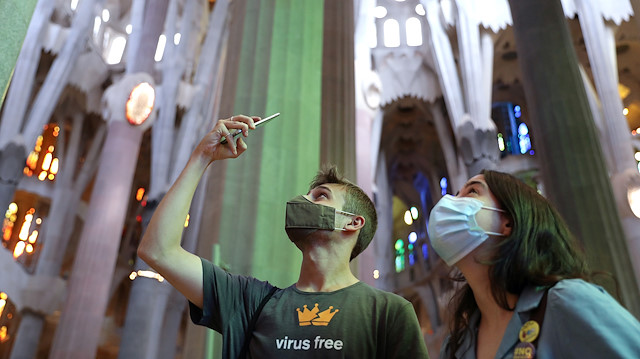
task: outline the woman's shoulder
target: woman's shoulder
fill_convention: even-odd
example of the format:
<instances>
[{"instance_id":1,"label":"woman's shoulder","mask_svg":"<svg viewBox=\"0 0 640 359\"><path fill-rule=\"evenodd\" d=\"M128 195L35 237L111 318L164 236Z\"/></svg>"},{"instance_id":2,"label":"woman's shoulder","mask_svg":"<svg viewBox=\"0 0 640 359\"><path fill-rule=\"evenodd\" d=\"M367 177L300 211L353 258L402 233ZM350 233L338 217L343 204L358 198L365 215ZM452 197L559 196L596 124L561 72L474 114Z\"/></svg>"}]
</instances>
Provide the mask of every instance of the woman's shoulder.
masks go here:
<instances>
[{"instance_id":1,"label":"woman's shoulder","mask_svg":"<svg viewBox=\"0 0 640 359\"><path fill-rule=\"evenodd\" d=\"M640 334L640 323L603 288L595 284L579 279L567 279L559 282L553 287L549 289L545 317L546 344L553 353L555 357L568 357L570 352L571 357L602 358L626 358L637 357L633 353L637 354L640 349L640 343L637 338ZM580 347L572 347L567 352L567 343L580 342Z\"/></svg>"},{"instance_id":2,"label":"woman's shoulder","mask_svg":"<svg viewBox=\"0 0 640 359\"><path fill-rule=\"evenodd\" d=\"M584 317L586 313L590 311L594 314L613 311L625 311L623 307L605 289L598 285L586 281L582 279L566 279L558 282L556 285L549 289L548 298L549 308L563 311L564 313L575 311L577 315Z\"/></svg>"},{"instance_id":3,"label":"woman's shoulder","mask_svg":"<svg viewBox=\"0 0 640 359\"><path fill-rule=\"evenodd\" d=\"M577 296L588 295L609 295L605 289L598 285L591 283L579 278L574 278L572 279L565 279L560 281L549 290L550 294L563 295Z\"/></svg>"}]
</instances>

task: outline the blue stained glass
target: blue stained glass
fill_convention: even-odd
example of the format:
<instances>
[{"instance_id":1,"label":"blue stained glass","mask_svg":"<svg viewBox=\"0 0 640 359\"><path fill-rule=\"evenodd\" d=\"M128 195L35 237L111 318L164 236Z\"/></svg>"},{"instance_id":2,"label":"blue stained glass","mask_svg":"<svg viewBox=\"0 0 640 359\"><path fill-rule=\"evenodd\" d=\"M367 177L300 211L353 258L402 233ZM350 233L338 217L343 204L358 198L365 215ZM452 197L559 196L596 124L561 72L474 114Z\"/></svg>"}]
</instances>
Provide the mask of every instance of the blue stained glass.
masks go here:
<instances>
[{"instance_id":1,"label":"blue stained glass","mask_svg":"<svg viewBox=\"0 0 640 359\"><path fill-rule=\"evenodd\" d=\"M440 180L441 194L443 197L446 193L447 195L448 183L448 182L446 177L444 177Z\"/></svg>"}]
</instances>

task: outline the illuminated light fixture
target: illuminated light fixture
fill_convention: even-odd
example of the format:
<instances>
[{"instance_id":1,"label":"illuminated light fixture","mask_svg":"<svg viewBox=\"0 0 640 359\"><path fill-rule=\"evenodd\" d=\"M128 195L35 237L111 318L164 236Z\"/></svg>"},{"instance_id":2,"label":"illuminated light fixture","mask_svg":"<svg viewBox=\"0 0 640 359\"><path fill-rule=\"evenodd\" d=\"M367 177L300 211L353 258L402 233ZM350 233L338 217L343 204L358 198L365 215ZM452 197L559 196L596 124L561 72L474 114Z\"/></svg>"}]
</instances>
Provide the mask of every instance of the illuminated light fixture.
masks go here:
<instances>
[{"instance_id":1,"label":"illuminated light fixture","mask_svg":"<svg viewBox=\"0 0 640 359\"><path fill-rule=\"evenodd\" d=\"M134 271L130 273L129 277L132 281L138 277L144 277L158 280L159 282L163 282L164 278L159 274L152 271L144 270L137 270L139 271Z\"/></svg>"},{"instance_id":2,"label":"illuminated light fixture","mask_svg":"<svg viewBox=\"0 0 640 359\"><path fill-rule=\"evenodd\" d=\"M145 189L141 187L137 189L136 195L136 199L137 201L141 201L144 197Z\"/></svg>"},{"instance_id":3,"label":"illuminated light fixture","mask_svg":"<svg viewBox=\"0 0 640 359\"><path fill-rule=\"evenodd\" d=\"M33 214L27 214L23 223L18 238L23 241L27 240L33 217Z\"/></svg>"},{"instance_id":4,"label":"illuminated light fixture","mask_svg":"<svg viewBox=\"0 0 640 359\"><path fill-rule=\"evenodd\" d=\"M174 33L174 45L179 45L181 39L181 35L180 33L176 33L175 35Z\"/></svg>"},{"instance_id":5,"label":"illuminated light fixture","mask_svg":"<svg viewBox=\"0 0 640 359\"><path fill-rule=\"evenodd\" d=\"M55 179L55 175L50 173L47 177L50 181L53 181Z\"/></svg>"},{"instance_id":6,"label":"illuminated light fixture","mask_svg":"<svg viewBox=\"0 0 640 359\"><path fill-rule=\"evenodd\" d=\"M189 225L190 216L191 215L187 214L184 225L184 228L187 228Z\"/></svg>"},{"instance_id":7,"label":"illuminated light fixture","mask_svg":"<svg viewBox=\"0 0 640 359\"><path fill-rule=\"evenodd\" d=\"M164 51L166 44L166 37L164 34L159 37L157 46L156 51L154 56L154 60L157 62L161 61L163 57Z\"/></svg>"},{"instance_id":8,"label":"illuminated light fixture","mask_svg":"<svg viewBox=\"0 0 640 359\"><path fill-rule=\"evenodd\" d=\"M78 3L78 0L71 0L70 2L70 6L71 10L75 11L77 7Z\"/></svg>"},{"instance_id":9,"label":"illuminated light fixture","mask_svg":"<svg viewBox=\"0 0 640 359\"><path fill-rule=\"evenodd\" d=\"M102 21L104 22L108 22L110 19L110 13L108 9L103 9L102 12Z\"/></svg>"},{"instance_id":10,"label":"illuminated light fixture","mask_svg":"<svg viewBox=\"0 0 640 359\"><path fill-rule=\"evenodd\" d=\"M8 298L7 294L3 292L0 292L0 316L1 316L5 307L6 303L6 302Z\"/></svg>"},{"instance_id":11,"label":"illuminated light fixture","mask_svg":"<svg viewBox=\"0 0 640 359\"><path fill-rule=\"evenodd\" d=\"M39 232L36 230L35 230L29 235L28 240L28 242L32 244L35 244L35 241L36 243Z\"/></svg>"},{"instance_id":12,"label":"illuminated light fixture","mask_svg":"<svg viewBox=\"0 0 640 359\"><path fill-rule=\"evenodd\" d=\"M408 237L409 242L412 244L416 242L417 240L417 233L415 232L411 232Z\"/></svg>"},{"instance_id":13,"label":"illuminated light fixture","mask_svg":"<svg viewBox=\"0 0 640 359\"><path fill-rule=\"evenodd\" d=\"M2 239L5 241L8 241L11 237L13 226L12 224L8 224L10 225L6 225L3 229L3 235Z\"/></svg>"},{"instance_id":14,"label":"illuminated light fixture","mask_svg":"<svg viewBox=\"0 0 640 359\"><path fill-rule=\"evenodd\" d=\"M623 115L627 116L629 113L629 109L625 107L623 110Z\"/></svg>"},{"instance_id":15,"label":"illuminated light fixture","mask_svg":"<svg viewBox=\"0 0 640 359\"><path fill-rule=\"evenodd\" d=\"M379 279L380 275L380 274L379 270L375 269L373 272L373 278L375 279Z\"/></svg>"},{"instance_id":16,"label":"illuminated light fixture","mask_svg":"<svg viewBox=\"0 0 640 359\"><path fill-rule=\"evenodd\" d=\"M46 171L42 171L38 176L38 178L40 181L44 181L45 180L47 176L47 172Z\"/></svg>"},{"instance_id":17,"label":"illuminated light fixture","mask_svg":"<svg viewBox=\"0 0 640 359\"><path fill-rule=\"evenodd\" d=\"M640 218L640 187L632 187L634 188L629 188L627 193L627 197L631 210L636 217Z\"/></svg>"},{"instance_id":18,"label":"illuminated light fixture","mask_svg":"<svg viewBox=\"0 0 640 359\"><path fill-rule=\"evenodd\" d=\"M404 243L402 239L398 239L395 243L394 247L396 251L395 254L395 269L397 273L401 272L405 269L404 248Z\"/></svg>"},{"instance_id":19,"label":"illuminated light fixture","mask_svg":"<svg viewBox=\"0 0 640 359\"><path fill-rule=\"evenodd\" d=\"M8 211L12 213L16 213L18 209L17 203L13 202L9 205L8 210Z\"/></svg>"},{"instance_id":20,"label":"illuminated light fixture","mask_svg":"<svg viewBox=\"0 0 640 359\"><path fill-rule=\"evenodd\" d=\"M497 138L498 138L498 142L499 150L502 152L506 151L505 150L505 145L503 135L500 133L498 133Z\"/></svg>"},{"instance_id":21,"label":"illuminated light fixture","mask_svg":"<svg viewBox=\"0 0 640 359\"><path fill-rule=\"evenodd\" d=\"M126 25L125 30L125 31L127 34L131 34L132 32L132 26L133 25L130 24Z\"/></svg>"},{"instance_id":22,"label":"illuminated light fixture","mask_svg":"<svg viewBox=\"0 0 640 359\"><path fill-rule=\"evenodd\" d=\"M387 14L387 10L385 7L381 6L377 6L374 10L373 12L374 16L375 17L379 19L384 18Z\"/></svg>"},{"instance_id":23,"label":"illuminated light fixture","mask_svg":"<svg viewBox=\"0 0 640 359\"><path fill-rule=\"evenodd\" d=\"M120 63L122 59L126 45L127 41L125 37L121 36L116 36L111 42L107 55L105 60L108 65L114 65Z\"/></svg>"},{"instance_id":24,"label":"illuminated light fixture","mask_svg":"<svg viewBox=\"0 0 640 359\"><path fill-rule=\"evenodd\" d=\"M36 224L40 225L42 223L42 219L41 218L37 218L36 220Z\"/></svg>"},{"instance_id":25,"label":"illuminated light fixture","mask_svg":"<svg viewBox=\"0 0 640 359\"><path fill-rule=\"evenodd\" d=\"M49 168L50 173L54 175L57 174L57 173L59 169L59 159L54 157L51 163L50 170Z\"/></svg>"},{"instance_id":26,"label":"illuminated light fixture","mask_svg":"<svg viewBox=\"0 0 640 359\"><path fill-rule=\"evenodd\" d=\"M404 246L404 243L402 239L398 239L395 243L394 248L398 251L402 250Z\"/></svg>"},{"instance_id":27,"label":"illuminated light fixture","mask_svg":"<svg viewBox=\"0 0 640 359\"><path fill-rule=\"evenodd\" d=\"M0 343L3 343L9 340L10 336L8 334L8 330L6 326L2 326L1 328L0 326Z\"/></svg>"},{"instance_id":28,"label":"illuminated light fixture","mask_svg":"<svg viewBox=\"0 0 640 359\"><path fill-rule=\"evenodd\" d=\"M415 11L418 15L422 16L426 15L426 12L422 4L418 4L415 8Z\"/></svg>"},{"instance_id":29,"label":"illuminated light fixture","mask_svg":"<svg viewBox=\"0 0 640 359\"><path fill-rule=\"evenodd\" d=\"M413 223L413 219L409 210L407 210L404 215L404 221L407 225L411 225Z\"/></svg>"},{"instance_id":30,"label":"illuminated light fixture","mask_svg":"<svg viewBox=\"0 0 640 359\"><path fill-rule=\"evenodd\" d=\"M32 253L34 249L32 244L26 244L25 251L29 254L31 254Z\"/></svg>"},{"instance_id":31,"label":"illuminated light fixture","mask_svg":"<svg viewBox=\"0 0 640 359\"><path fill-rule=\"evenodd\" d=\"M51 152L46 153L46 154L42 164L42 170L44 171L48 171L50 168L52 160L52 156Z\"/></svg>"},{"instance_id":32,"label":"illuminated light fixture","mask_svg":"<svg viewBox=\"0 0 640 359\"><path fill-rule=\"evenodd\" d=\"M32 170L34 170L37 164L39 158L39 154L37 152L33 151L32 151L28 157L26 163L28 168Z\"/></svg>"},{"instance_id":33,"label":"illuminated light fixture","mask_svg":"<svg viewBox=\"0 0 640 359\"><path fill-rule=\"evenodd\" d=\"M621 99L625 99L629 94L631 91L632 90L628 87L622 84L618 83L618 89L619 95Z\"/></svg>"},{"instance_id":34,"label":"illuminated light fixture","mask_svg":"<svg viewBox=\"0 0 640 359\"><path fill-rule=\"evenodd\" d=\"M17 258L24 253L24 250L26 246L26 243L22 241L19 241L16 245L13 252L13 257L16 258Z\"/></svg>"},{"instance_id":35,"label":"illuminated light fixture","mask_svg":"<svg viewBox=\"0 0 640 359\"><path fill-rule=\"evenodd\" d=\"M417 208L415 207L411 207L410 210L413 221L414 220L418 219L419 213Z\"/></svg>"},{"instance_id":36,"label":"illuminated light fixture","mask_svg":"<svg viewBox=\"0 0 640 359\"><path fill-rule=\"evenodd\" d=\"M155 89L147 82L142 82L133 88L131 92L128 100L126 103L126 117L130 124L135 125L141 125L150 115L154 107L155 97Z\"/></svg>"},{"instance_id":37,"label":"illuminated light fixture","mask_svg":"<svg viewBox=\"0 0 640 359\"><path fill-rule=\"evenodd\" d=\"M97 36L98 36L102 22L102 21L99 16L96 16L94 19L93 33L94 37Z\"/></svg>"}]
</instances>

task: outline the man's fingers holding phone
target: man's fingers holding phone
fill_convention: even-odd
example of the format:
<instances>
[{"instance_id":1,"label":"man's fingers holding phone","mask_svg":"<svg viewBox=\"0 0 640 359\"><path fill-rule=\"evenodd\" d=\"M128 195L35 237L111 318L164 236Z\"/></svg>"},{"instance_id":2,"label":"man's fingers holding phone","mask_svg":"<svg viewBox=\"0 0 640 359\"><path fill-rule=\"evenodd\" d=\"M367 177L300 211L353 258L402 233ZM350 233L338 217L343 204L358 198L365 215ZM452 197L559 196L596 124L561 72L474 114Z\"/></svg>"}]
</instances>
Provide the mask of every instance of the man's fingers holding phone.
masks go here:
<instances>
[{"instance_id":1,"label":"man's fingers holding phone","mask_svg":"<svg viewBox=\"0 0 640 359\"><path fill-rule=\"evenodd\" d=\"M221 120L229 130L228 134L225 133L221 139L220 143L225 144L228 142L233 142L232 140L242 134L247 138L249 129L255 129L255 123L259 121L261 117L255 116L250 117L243 115L236 115L227 120Z\"/></svg>"}]
</instances>

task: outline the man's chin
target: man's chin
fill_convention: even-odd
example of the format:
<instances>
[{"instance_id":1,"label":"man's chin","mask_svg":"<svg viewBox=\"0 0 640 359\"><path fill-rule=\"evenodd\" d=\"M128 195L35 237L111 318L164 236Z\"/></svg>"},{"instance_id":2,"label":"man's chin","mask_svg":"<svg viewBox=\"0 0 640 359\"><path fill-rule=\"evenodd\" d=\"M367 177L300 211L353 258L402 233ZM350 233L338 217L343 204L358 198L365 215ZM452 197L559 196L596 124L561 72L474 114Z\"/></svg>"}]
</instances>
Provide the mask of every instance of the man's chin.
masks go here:
<instances>
[{"instance_id":1,"label":"man's chin","mask_svg":"<svg viewBox=\"0 0 640 359\"><path fill-rule=\"evenodd\" d=\"M318 230L316 229L296 228L294 229L286 229L286 232L291 242L292 242L297 245L298 244L305 241L312 234Z\"/></svg>"}]
</instances>

